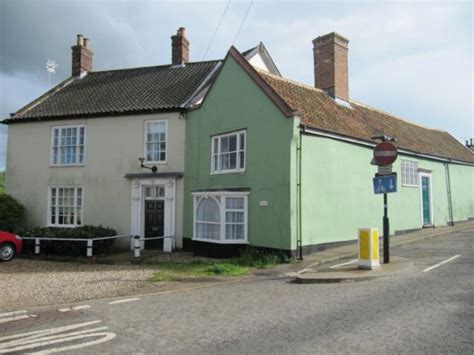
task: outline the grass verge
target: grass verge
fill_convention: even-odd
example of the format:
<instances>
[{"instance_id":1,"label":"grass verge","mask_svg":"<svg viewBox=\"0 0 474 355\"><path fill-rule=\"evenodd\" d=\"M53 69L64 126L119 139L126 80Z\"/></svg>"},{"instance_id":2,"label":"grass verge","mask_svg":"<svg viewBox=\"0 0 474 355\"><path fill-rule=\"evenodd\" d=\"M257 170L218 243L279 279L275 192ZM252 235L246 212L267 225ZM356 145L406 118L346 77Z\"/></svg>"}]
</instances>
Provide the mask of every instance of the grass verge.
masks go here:
<instances>
[{"instance_id":1,"label":"grass verge","mask_svg":"<svg viewBox=\"0 0 474 355\"><path fill-rule=\"evenodd\" d=\"M241 266L231 262L226 262L226 261L214 263L201 261L193 261L191 262L162 262L154 263L157 267L158 271L154 273L151 281L157 282L162 281L180 281L188 279L213 276L217 275L226 276L235 276L244 275L249 272L249 267Z\"/></svg>"},{"instance_id":2,"label":"grass verge","mask_svg":"<svg viewBox=\"0 0 474 355\"><path fill-rule=\"evenodd\" d=\"M163 281L180 281L186 279L215 276L238 276L248 274L252 268L260 269L270 267L280 263L287 263L293 260L282 253L249 247L241 253L239 257L218 262L195 260L188 262L154 262L148 263L156 266L157 270L151 280L156 282Z\"/></svg>"}]
</instances>

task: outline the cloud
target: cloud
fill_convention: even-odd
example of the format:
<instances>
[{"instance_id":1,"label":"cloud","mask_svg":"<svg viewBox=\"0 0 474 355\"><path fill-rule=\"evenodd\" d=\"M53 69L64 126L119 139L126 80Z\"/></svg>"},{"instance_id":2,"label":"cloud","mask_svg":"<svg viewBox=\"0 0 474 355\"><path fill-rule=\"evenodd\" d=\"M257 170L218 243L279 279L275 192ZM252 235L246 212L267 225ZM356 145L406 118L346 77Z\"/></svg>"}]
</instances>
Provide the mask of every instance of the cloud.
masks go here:
<instances>
[{"instance_id":1,"label":"cloud","mask_svg":"<svg viewBox=\"0 0 474 355\"><path fill-rule=\"evenodd\" d=\"M241 51L254 46L260 41L264 42L284 76L313 85L312 38L335 30L350 39L349 52L350 94L352 98L399 115L422 124L447 130L458 138L474 136L472 96L473 4L456 2L339 2L307 1L270 2L256 0L253 5L237 40L233 42L250 1L232 1L206 59L223 58L230 45L235 44ZM0 6L0 117L4 118L45 91L48 81L44 66L48 58L54 59L61 65L52 80L53 84L58 83L70 75L71 51L77 33L82 33L90 38L94 56L94 70L164 64L170 62L170 36L181 26L185 26L191 43L190 50L191 61L201 60L226 6L227 1L110 1L2 0ZM0 138L0 169L5 159L2 146L6 132L3 128Z\"/></svg>"}]
</instances>

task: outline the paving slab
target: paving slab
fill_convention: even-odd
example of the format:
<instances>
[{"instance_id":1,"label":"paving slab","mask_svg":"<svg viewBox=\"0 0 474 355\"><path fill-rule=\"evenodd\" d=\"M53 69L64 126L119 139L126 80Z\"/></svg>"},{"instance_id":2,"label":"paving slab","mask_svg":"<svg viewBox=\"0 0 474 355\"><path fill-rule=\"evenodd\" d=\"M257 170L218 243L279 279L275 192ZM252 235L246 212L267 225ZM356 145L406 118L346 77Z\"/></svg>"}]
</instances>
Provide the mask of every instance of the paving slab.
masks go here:
<instances>
[{"instance_id":1,"label":"paving slab","mask_svg":"<svg viewBox=\"0 0 474 355\"><path fill-rule=\"evenodd\" d=\"M372 270L366 270L358 268L357 262L336 268L331 268L327 267L317 270L308 268L295 276L295 282L307 284L308 283L331 283L348 282L365 281L392 276L404 272L414 269L413 263L409 260L405 258L394 256L391 259L389 264L382 264L378 267Z\"/></svg>"}]
</instances>

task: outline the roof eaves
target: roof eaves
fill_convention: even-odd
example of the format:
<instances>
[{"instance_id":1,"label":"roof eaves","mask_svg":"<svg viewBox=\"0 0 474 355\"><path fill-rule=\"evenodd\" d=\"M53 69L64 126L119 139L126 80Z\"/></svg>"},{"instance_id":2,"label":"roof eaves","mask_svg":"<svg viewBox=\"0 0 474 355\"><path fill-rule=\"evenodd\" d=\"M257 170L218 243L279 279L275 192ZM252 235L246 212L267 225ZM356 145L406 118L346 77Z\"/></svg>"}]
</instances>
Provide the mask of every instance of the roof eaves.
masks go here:
<instances>
[{"instance_id":1,"label":"roof eaves","mask_svg":"<svg viewBox=\"0 0 474 355\"><path fill-rule=\"evenodd\" d=\"M23 115L59 91L77 79L74 77L69 77L39 97L21 108L21 109L17 110L13 116L0 122L6 124L12 123L14 121L18 120L22 120L21 116Z\"/></svg>"},{"instance_id":2,"label":"roof eaves","mask_svg":"<svg viewBox=\"0 0 474 355\"><path fill-rule=\"evenodd\" d=\"M306 124L301 124L300 126L303 130L304 133L323 136L334 139L348 142L369 147L375 147L377 143L373 141L353 136L346 135L338 132L326 130ZM424 152L418 151L400 146L396 146L400 153L437 160L448 162L458 163L470 165L474 165L474 160L472 161L463 160L450 157L426 153Z\"/></svg>"},{"instance_id":3,"label":"roof eaves","mask_svg":"<svg viewBox=\"0 0 474 355\"><path fill-rule=\"evenodd\" d=\"M260 75L257 71L245 58L233 45L229 50L225 60L230 56L236 61L239 65L250 77L279 109L286 117L292 117L297 114L296 110L289 105Z\"/></svg>"}]
</instances>

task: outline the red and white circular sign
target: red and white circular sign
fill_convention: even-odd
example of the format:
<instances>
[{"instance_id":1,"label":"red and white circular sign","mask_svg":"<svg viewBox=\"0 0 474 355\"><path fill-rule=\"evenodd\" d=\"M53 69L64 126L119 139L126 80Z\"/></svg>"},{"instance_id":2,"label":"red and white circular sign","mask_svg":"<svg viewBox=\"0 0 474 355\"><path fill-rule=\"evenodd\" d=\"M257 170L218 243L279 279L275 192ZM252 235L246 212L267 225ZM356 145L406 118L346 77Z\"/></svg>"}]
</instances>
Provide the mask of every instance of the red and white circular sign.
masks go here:
<instances>
[{"instance_id":1,"label":"red and white circular sign","mask_svg":"<svg viewBox=\"0 0 474 355\"><path fill-rule=\"evenodd\" d=\"M388 142L380 142L382 143L378 143L374 149L374 158L377 163L382 166L384 166L392 164L397 158L397 153L398 155L397 149L394 145Z\"/></svg>"}]
</instances>

